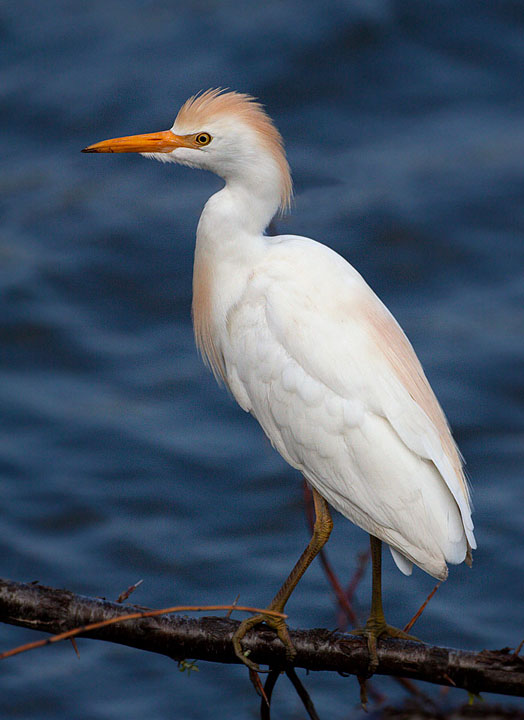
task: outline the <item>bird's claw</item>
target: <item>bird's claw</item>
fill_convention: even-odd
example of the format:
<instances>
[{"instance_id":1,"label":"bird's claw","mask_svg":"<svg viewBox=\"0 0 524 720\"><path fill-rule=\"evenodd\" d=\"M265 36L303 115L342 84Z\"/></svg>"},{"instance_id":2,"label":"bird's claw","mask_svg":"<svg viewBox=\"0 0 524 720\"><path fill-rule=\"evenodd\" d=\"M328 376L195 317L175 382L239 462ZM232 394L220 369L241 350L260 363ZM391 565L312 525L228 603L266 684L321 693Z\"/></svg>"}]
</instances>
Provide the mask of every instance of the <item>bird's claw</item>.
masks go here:
<instances>
[{"instance_id":1,"label":"bird's claw","mask_svg":"<svg viewBox=\"0 0 524 720\"><path fill-rule=\"evenodd\" d=\"M377 645L378 639L384 636L409 640L417 642L422 642L420 639L407 633L403 630L389 625L383 620L377 620L371 617L368 620L364 628L355 629L349 634L366 637L369 654L369 660L368 671L370 676L374 674L378 666L378 662Z\"/></svg>"},{"instance_id":2,"label":"bird's claw","mask_svg":"<svg viewBox=\"0 0 524 720\"><path fill-rule=\"evenodd\" d=\"M286 659L288 663L292 663L296 655L296 651L291 640L287 626L283 618L273 616L260 613L244 620L233 635L233 645L236 656L251 670L258 672L267 672L261 671L258 664L248 658L242 646L242 640L249 631L258 624L264 623L276 631L277 635L285 647L286 653ZM269 607L268 610L273 610L278 608Z\"/></svg>"}]
</instances>

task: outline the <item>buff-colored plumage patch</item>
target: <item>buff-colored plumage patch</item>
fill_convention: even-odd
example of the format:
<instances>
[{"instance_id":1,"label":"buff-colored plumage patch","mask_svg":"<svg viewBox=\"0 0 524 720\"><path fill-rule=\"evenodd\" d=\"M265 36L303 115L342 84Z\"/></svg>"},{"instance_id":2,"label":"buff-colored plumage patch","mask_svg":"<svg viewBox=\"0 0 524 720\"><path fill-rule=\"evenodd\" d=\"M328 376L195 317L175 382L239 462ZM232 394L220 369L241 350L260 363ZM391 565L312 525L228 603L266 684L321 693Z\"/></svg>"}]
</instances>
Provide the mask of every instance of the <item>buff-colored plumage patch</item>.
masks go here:
<instances>
[{"instance_id":1,"label":"buff-colored plumage patch","mask_svg":"<svg viewBox=\"0 0 524 720\"><path fill-rule=\"evenodd\" d=\"M282 184L280 209L284 211L289 208L292 197L292 183L290 170L285 153L283 140L279 132L261 104L248 94L233 92L227 92L221 89L210 89L200 94L190 97L181 108L176 118L175 125L189 126L204 131L206 123L223 116L238 117L240 121L248 125L256 132L259 139L267 148L273 156L280 171Z\"/></svg>"},{"instance_id":2,"label":"buff-colored plumage patch","mask_svg":"<svg viewBox=\"0 0 524 720\"><path fill-rule=\"evenodd\" d=\"M469 490L463 471L461 458L452 436L445 416L430 386L419 361L411 345L397 323L387 311L377 311L375 305L369 304L366 310L366 317L368 325L389 362L392 369L412 398L428 417L437 432L444 452L450 462L468 505L470 501Z\"/></svg>"}]
</instances>

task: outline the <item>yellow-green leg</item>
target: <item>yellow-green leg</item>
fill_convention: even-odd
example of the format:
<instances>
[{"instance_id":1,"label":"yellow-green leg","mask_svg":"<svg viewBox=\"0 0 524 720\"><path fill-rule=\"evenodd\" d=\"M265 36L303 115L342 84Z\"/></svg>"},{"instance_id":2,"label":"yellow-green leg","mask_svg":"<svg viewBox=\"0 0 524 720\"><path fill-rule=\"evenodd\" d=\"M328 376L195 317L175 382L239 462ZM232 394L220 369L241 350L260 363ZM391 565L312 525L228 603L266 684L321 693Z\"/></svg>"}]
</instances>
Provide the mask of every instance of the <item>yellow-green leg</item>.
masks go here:
<instances>
[{"instance_id":1,"label":"yellow-green leg","mask_svg":"<svg viewBox=\"0 0 524 720\"><path fill-rule=\"evenodd\" d=\"M285 605L302 576L315 557L326 543L331 533L333 524L327 502L312 488L316 518L312 538L288 577L266 610L284 612ZM273 628L286 648L287 661L292 662L296 654L284 619L260 613L244 620L233 636L233 644L235 653L250 669L258 671L259 666L245 656L241 642L248 631L255 626L263 622Z\"/></svg>"},{"instance_id":2,"label":"yellow-green leg","mask_svg":"<svg viewBox=\"0 0 524 720\"><path fill-rule=\"evenodd\" d=\"M372 588L371 611L368 619L364 628L354 630L351 634L366 636L370 655L369 670L372 675L378 666L377 643L378 639L382 636L386 636L406 639L418 641L418 638L410 635L400 629L391 626L386 623L382 603L381 568L381 552L382 544L380 539L370 535L371 554L372 562Z\"/></svg>"}]
</instances>

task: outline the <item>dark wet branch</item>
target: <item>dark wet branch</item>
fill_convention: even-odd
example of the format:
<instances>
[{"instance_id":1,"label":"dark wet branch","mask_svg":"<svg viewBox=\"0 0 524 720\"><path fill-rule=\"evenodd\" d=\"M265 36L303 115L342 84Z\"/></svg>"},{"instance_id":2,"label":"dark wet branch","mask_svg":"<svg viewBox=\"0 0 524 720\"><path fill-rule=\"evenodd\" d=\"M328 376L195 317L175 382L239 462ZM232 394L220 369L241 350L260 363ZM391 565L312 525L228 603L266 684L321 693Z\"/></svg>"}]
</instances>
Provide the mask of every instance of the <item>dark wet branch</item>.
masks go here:
<instances>
[{"instance_id":1,"label":"dark wet branch","mask_svg":"<svg viewBox=\"0 0 524 720\"><path fill-rule=\"evenodd\" d=\"M471 652L389 639L379 643L377 674L406 677L443 685L452 685L475 693L491 692L524 697L524 660L508 650ZM161 616L121 622L86 634L87 637L121 644L165 655L177 661L188 658L224 663L238 663L232 648L231 638L239 622L225 617L202 617L197 619L178 616ZM69 591L50 588L39 585L0 580L0 622L57 634L77 627L139 610L135 607L77 595ZM322 629L290 630L297 653L295 666L312 670L334 671L362 676L367 672L368 654L363 640ZM269 629L261 628L248 634L243 642L244 647L250 650L250 657L260 664L283 667L285 654L282 646Z\"/></svg>"}]
</instances>

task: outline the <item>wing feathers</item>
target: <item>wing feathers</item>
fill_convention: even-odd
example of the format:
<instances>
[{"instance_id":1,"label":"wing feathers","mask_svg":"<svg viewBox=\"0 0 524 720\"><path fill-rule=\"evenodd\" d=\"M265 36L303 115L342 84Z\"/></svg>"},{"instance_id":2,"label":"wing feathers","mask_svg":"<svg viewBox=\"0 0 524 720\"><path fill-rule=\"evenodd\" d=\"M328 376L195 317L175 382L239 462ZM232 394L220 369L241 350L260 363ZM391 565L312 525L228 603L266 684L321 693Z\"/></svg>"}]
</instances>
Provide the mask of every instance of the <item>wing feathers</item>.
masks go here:
<instances>
[{"instance_id":1,"label":"wing feathers","mask_svg":"<svg viewBox=\"0 0 524 720\"><path fill-rule=\"evenodd\" d=\"M448 486L460 510L467 538L472 548L476 548L471 515L469 491L463 471L461 458L454 442L445 416L428 382L421 365L410 343L395 319L374 295L368 298L364 305L366 318L372 331L375 345L382 352L392 372L398 379L400 386L392 389L390 385L386 403L389 407L386 413L393 426L410 449L433 462ZM406 393L412 401L405 397L400 397Z\"/></svg>"},{"instance_id":2,"label":"wing feathers","mask_svg":"<svg viewBox=\"0 0 524 720\"><path fill-rule=\"evenodd\" d=\"M446 562L459 563L469 556L469 547L476 548L467 487L460 457L443 414L412 348L397 322L354 269L329 248L307 239L290 236L268 240L269 248L264 260L253 270L243 296L228 317L229 346L222 346L230 388L244 408L251 410L282 457L301 471L329 502L355 523L390 544L395 563L407 574L413 562L436 577L446 578Z\"/></svg>"}]
</instances>

